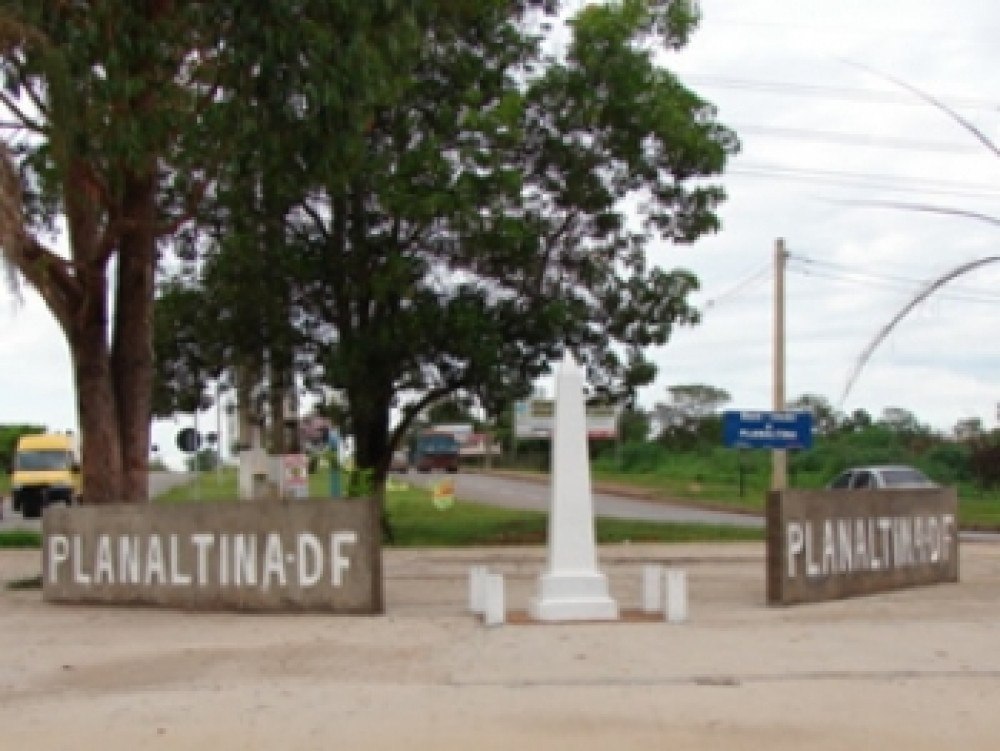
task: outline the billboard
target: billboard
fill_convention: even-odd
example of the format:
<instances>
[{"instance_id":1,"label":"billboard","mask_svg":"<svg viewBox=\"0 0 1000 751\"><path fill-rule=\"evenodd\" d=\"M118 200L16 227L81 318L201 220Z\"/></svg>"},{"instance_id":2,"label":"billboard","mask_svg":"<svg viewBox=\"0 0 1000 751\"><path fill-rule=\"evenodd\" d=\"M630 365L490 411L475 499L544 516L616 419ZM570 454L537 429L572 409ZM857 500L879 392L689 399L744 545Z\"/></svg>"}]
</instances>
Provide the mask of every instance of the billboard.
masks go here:
<instances>
[{"instance_id":1,"label":"billboard","mask_svg":"<svg viewBox=\"0 0 1000 751\"><path fill-rule=\"evenodd\" d=\"M555 400L534 398L528 400L516 402L514 412L514 430L516 438L536 438L547 439L551 438L554 416ZM618 434L617 425L620 408L615 405L587 405L586 410L587 435L589 439L615 439Z\"/></svg>"}]
</instances>

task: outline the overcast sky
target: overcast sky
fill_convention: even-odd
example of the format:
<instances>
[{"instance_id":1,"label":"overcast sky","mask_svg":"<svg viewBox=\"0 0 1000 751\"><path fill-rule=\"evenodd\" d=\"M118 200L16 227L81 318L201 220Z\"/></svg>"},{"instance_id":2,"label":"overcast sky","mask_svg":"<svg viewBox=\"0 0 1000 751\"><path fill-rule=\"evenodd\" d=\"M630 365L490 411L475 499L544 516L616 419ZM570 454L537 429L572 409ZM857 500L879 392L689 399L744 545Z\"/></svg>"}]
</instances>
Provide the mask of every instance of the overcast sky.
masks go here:
<instances>
[{"instance_id":1,"label":"overcast sky","mask_svg":"<svg viewBox=\"0 0 1000 751\"><path fill-rule=\"evenodd\" d=\"M863 407L877 417L885 407L903 407L938 429L950 430L960 418L980 417L988 428L996 427L1000 344L995 325L1000 306L1000 264L985 266L953 281L904 318L875 352L842 402L842 396L855 363L876 334L927 282L968 261L1000 254L1000 227L972 219L877 207L876 202L916 203L974 211L1000 217L1000 161L948 115L866 67L901 80L941 100L1000 144L1000 5L971 0L942 3L923 0L845 0L791 3L774 0L702 0L703 21L690 44L668 62L693 89L718 106L720 120L739 132L743 148L722 179L730 197L722 209L723 231L688 248L662 248L656 257L664 266L685 265L701 278L702 324L682 331L655 356L662 369L655 386L641 395L646 405L665 400L667 385L702 382L730 391L735 409L771 407L775 239L782 236L791 255L786 275L786 395L819 394L847 411Z\"/></svg>"},{"instance_id":2,"label":"overcast sky","mask_svg":"<svg viewBox=\"0 0 1000 751\"><path fill-rule=\"evenodd\" d=\"M666 400L668 385L702 383L728 390L734 408L770 408L772 395L773 243L782 236L791 255L786 278L786 393L789 399L805 393L819 394L847 412L862 407L877 417L885 407L903 407L937 429L950 430L958 420L979 416L989 429L997 425L999 342L994 323L1000 308L1000 264L988 265L949 284L906 317L875 352L842 404L840 399L856 361L875 335L927 282L964 263L1000 253L1000 227L971 219L877 207L875 201L909 202L961 209L1000 217L1000 160L944 113L863 66L904 81L943 101L1000 144L1000 6L980 0L824 0L702 0L703 20L689 46L664 60L684 81L719 108L719 119L739 133L743 146L722 179L730 197L721 210L723 231L688 247L657 247L652 259L664 266L691 268L703 283L695 302L705 311L701 325L678 331L668 345L653 354L661 369L656 384L641 393L644 406ZM0 306L0 423L36 422L54 429L75 429L76 417L69 357L61 334L42 304L27 291L21 306L5 291ZM166 449L178 429L193 422L188 416L155 425L154 440ZM215 416L207 415L200 422L215 430Z\"/></svg>"}]
</instances>

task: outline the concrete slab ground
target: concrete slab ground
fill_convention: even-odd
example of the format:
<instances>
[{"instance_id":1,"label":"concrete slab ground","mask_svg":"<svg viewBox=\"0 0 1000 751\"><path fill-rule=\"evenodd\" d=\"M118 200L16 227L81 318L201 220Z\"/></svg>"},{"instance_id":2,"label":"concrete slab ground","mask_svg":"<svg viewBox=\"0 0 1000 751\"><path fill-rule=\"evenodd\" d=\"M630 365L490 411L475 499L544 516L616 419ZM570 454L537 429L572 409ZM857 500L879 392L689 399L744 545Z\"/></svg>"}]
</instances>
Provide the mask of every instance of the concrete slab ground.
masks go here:
<instances>
[{"instance_id":1,"label":"concrete slab ground","mask_svg":"<svg viewBox=\"0 0 1000 751\"><path fill-rule=\"evenodd\" d=\"M963 543L960 582L815 605L776 609L764 606L764 544L623 545L598 548L601 569L609 575L611 592L622 608L638 607L643 563L658 562L687 571L690 620L683 624L653 622L484 626L466 611L468 567L482 563L505 575L508 607L525 610L544 564L544 548L386 551L387 615L379 617L271 616L48 605L37 591L0 589L0 747L14 749L394 749L769 749L997 749L1000 739L1000 544ZM40 574L39 551L0 552L0 581Z\"/></svg>"}]
</instances>

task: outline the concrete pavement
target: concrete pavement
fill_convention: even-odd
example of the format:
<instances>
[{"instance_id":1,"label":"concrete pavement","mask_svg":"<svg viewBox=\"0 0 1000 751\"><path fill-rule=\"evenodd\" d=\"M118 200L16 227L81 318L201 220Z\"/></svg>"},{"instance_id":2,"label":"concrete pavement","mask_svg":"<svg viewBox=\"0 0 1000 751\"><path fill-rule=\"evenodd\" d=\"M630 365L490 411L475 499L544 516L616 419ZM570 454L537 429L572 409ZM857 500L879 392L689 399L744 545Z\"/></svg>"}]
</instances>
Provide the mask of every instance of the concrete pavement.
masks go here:
<instances>
[{"instance_id":1,"label":"concrete pavement","mask_svg":"<svg viewBox=\"0 0 1000 751\"><path fill-rule=\"evenodd\" d=\"M691 618L685 623L647 622L486 626L466 611L468 568L481 563L504 575L510 614L525 609L545 564L544 547L448 550L386 550L387 614L379 617L271 616L46 605L37 591L0 590L0 728L10 748L77 749L308 749L336 747L364 749L582 749L663 748L764 751L878 749L993 751L1000 743L995 701L1000 691L1000 546L988 543L962 545L961 582L785 609L765 607L763 543L601 546L598 565L608 574L612 594L624 609L638 605L642 565L653 561L688 572ZM39 573L39 551L1 551L0 581Z\"/></svg>"}]
</instances>

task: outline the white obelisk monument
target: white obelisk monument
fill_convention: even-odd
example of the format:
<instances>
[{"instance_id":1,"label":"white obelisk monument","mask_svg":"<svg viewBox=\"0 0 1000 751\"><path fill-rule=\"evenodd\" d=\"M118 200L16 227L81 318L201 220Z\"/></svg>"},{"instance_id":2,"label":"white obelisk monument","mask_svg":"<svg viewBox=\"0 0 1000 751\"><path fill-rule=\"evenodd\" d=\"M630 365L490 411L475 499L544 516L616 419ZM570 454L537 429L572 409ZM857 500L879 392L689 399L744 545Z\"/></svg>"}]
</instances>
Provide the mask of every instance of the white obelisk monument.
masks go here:
<instances>
[{"instance_id":1,"label":"white obelisk monument","mask_svg":"<svg viewBox=\"0 0 1000 751\"><path fill-rule=\"evenodd\" d=\"M551 458L551 494L548 527L548 569L540 576L538 594L528 607L532 618L545 621L616 620L619 615L617 603L609 595L606 575L597 570L593 513L582 371L567 350L556 376L556 391Z\"/></svg>"}]
</instances>

